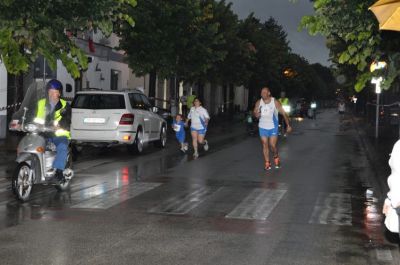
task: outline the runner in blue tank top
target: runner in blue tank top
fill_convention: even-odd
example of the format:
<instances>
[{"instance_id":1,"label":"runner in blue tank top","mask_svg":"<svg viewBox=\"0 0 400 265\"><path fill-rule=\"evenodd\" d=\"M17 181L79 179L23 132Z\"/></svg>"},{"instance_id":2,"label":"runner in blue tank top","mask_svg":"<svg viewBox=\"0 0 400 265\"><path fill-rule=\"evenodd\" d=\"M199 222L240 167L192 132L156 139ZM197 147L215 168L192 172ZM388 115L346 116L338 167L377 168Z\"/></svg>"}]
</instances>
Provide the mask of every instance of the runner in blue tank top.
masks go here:
<instances>
[{"instance_id":1,"label":"runner in blue tank top","mask_svg":"<svg viewBox=\"0 0 400 265\"><path fill-rule=\"evenodd\" d=\"M271 170L270 155L269 156L270 147L273 154L274 163L276 168L280 168L280 160L277 147L278 133L279 124L278 117L279 112L284 118L287 128L286 132L289 133L292 131L287 114L285 112L280 102L271 96L270 88L264 87L261 91L261 99L257 101L254 110L253 110L255 117L259 118L259 132L263 148L263 152L265 163L265 170Z\"/></svg>"}]
</instances>

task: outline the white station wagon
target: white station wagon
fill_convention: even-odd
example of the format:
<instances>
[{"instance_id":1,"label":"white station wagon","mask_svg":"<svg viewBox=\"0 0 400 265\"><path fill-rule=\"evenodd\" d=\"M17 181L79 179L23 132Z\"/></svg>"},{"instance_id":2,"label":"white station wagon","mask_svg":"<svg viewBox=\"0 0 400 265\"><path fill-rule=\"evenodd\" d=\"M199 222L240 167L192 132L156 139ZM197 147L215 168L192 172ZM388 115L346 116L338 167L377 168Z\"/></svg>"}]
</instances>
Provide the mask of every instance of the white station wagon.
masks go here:
<instances>
[{"instance_id":1,"label":"white station wagon","mask_svg":"<svg viewBox=\"0 0 400 265\"><path fill-rule=\"evenodd\" d=\"M71 137L74 144L79 146L86 145L103 146L120 145L122 144L127 145L129 151L141 153L145 144L149 142L155 142L157 146L162 148L166 146L167 132L167 123L161 116L157 114L157 108L153 107L147 97L140 90L128 90L114 91L90 90L77 93L71 105L72 109Z\"/></svg>"}]
</instances>

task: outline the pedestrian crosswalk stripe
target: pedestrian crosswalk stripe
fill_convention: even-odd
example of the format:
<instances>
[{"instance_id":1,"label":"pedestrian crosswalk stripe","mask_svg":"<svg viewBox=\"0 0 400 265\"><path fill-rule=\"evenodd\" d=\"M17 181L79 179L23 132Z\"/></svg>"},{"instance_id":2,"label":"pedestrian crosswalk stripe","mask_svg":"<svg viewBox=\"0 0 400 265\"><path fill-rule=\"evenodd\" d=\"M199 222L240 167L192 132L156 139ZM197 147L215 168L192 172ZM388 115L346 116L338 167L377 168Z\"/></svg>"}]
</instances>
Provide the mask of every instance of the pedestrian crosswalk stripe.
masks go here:
<instances>
[{"instance_id":1,"label":"pedestrian crosswalk stripe","mask_svg":"<svg viewBox=\"0 0 400 265\"><path fill-rule=\"evenodd\" d=\"M113 189L100 194L72 206L71 208L79 208L100 209L107 209L118 204L135 197L141 194L158 187L162 183L136 183L138 182L132 184L123 186L119 188Z\"/></svg>"},{"instance_id":2,"label":"pedestrian crosswalk stripe","mask_svg":"<svg viewBox=\"0 0 400 265\"><path fill-rule=\"evenodd\" d=\"M255 188L241 203L228 214L224 217L227 218L237 219L260 220L266 220L276 206L283 197L287 190L263 189L259 188Z\"/></svg>"},{"instance_id":3,"label":"pedestrian crosswalk stripe","mask_svg":"<svg viewBox=\"0 0 400 265\"><path fill-rule=\"evenodd\" d=\"M318 198L314 207L313 212L309 221L310 224L324 224L343 225L347 225L351 226L352 224L351 195L343 193L319 193Z\"/></svg>"},{"instance_id":4,"label":"pedestrian crosswalk stripe","mask_svg":"<svg viewBox=\"0 0 400 265\"><path fill-rule=\"evenodd\" d=\"M378 260L381 261L392 261L393 259L393 257L390 250L388 249L376 249L376 255Z\"/></svg>"},{"instance_id":5,"label":"pedestrian crosswalk stripe","mask_svg":"<svg viewBox=\"0 0 400 265\"><path fill-rule=\"evenodd\" d=\"M179 195L171 198L166 201L158 206L153 208L148 211L150 213L168 214L175 215L183 215L188 213L192 210L198 206L216 192L222 188L217 189L213 187L202 187L190 192L186 192Z\"/></svg>"}]
</instances>

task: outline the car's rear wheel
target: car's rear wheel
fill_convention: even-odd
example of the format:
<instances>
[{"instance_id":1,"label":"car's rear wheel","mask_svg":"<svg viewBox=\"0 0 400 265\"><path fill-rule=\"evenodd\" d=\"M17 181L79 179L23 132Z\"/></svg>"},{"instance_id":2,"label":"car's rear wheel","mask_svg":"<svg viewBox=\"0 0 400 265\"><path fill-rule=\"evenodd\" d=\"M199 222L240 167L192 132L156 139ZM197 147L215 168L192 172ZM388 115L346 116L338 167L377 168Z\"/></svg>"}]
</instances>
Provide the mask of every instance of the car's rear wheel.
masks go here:
<instances>
[{"instance_id":1,"label":"car's rear wheel","mask_svg":"<svg viewBox=\"0 0 400 265\"><path fill-rule=\"evenodd\" d=\"M137 132L135 140L133 144L128 146L128 151L135 154L140 154L142 153L144 148L144 144L143 140L144 138L143 131L139 128Z\"/></svg>"},{"instance_id":2,"label":"car's rear wheel","mask_svg":"<svg viewBox=\"0 0 400 265\"><path fill-rule=\"evenodd\" d=\"M156 146L160 148L165 148L167 139L167 131L165 126L163 125L161 128L160 132L160 136L159 140L155 142Z\"/></svg>"}]
</instances>

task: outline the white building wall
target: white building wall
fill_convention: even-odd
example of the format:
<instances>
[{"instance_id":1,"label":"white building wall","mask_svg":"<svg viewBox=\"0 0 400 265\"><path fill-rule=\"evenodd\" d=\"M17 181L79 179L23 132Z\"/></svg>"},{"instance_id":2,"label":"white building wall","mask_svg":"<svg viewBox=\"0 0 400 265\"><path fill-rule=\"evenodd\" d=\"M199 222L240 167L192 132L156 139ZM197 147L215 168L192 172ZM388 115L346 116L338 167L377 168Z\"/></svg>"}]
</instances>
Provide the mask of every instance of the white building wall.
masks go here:
<instances>
[{"instance_id":1,"label":"white building wall","mask_svg":"<svg viewBox=\"0 0 400 265\"><path fill-rule=\"evenodd\" d=\"M149 91L149 75L148 75L141 77L136 76L135 74L131 72L129 75L128 86L130 88L143 88L145 94L148 95Z\"/></svg>"},{"instance_id":2,"label":"white building wall","mask_svg":"<svg viewBox=\"0 0 400 265\"><path fill-rule=\"evenodd\" d=\"M7 127L7 112L6 108L7 104L7 72L5 66L0 61L0 139L4 139L6 137Z\"/></svg>"},{"instance_id":3,"label":"white building wall","mask_svg":"<svg viewBox=\"0 0 400 265\"><path fill-rule=\"evenodd\" d=\"M141 77L137 77L131 73L131 71L127 64L113 61L106 61L97 57L92 56L92 61L89 65L87 70L82 74L82 85L83 89L90 88L96 88L104 90L111 90L111 71L113 70L118 72L118 89L131 88L143 87L148 86L148 78ZM68 98L69 97L74 97L75 93L75 81L67 71L66 69L60 61L58 61L57 66L57 78L63 83L64 87L64 91L63 96ZM73 88L71 92L67 93L65 90L66 84L70 84Z\"/></svg>"},{"instance_id":4,"label":"white building wall","mask_svg":"<svg viewBox=\"0 0 400 265\"><path fill-rule=\"evenodd\" d=\"M71 75L68 73L66 68L65 68L60 60L58 60L57 63L57 79L63 84L64 90L62 94L63 97L66 98L73 98L75 94L75 82ZM72 91L68 93L66 91L66 85L68 84L72 85Z\"/></svg>"},{"instance_id":5,"label":"white building wall","mask_svg":"<svg viewBox=\"0 0 400 265\"><path fill-rule=\"evenodd\" d=\"M83 76L83 88L98 88L104 90L110 90L111 82L111 70L119 71L118 78L118 89L126 88L129 86L130 70L127 64L112 61L108 61L102 60L96 57L92 57L92 61L89 65ZM89 87L86 85L89 84Z\"/></svg>"}]
</instances>

